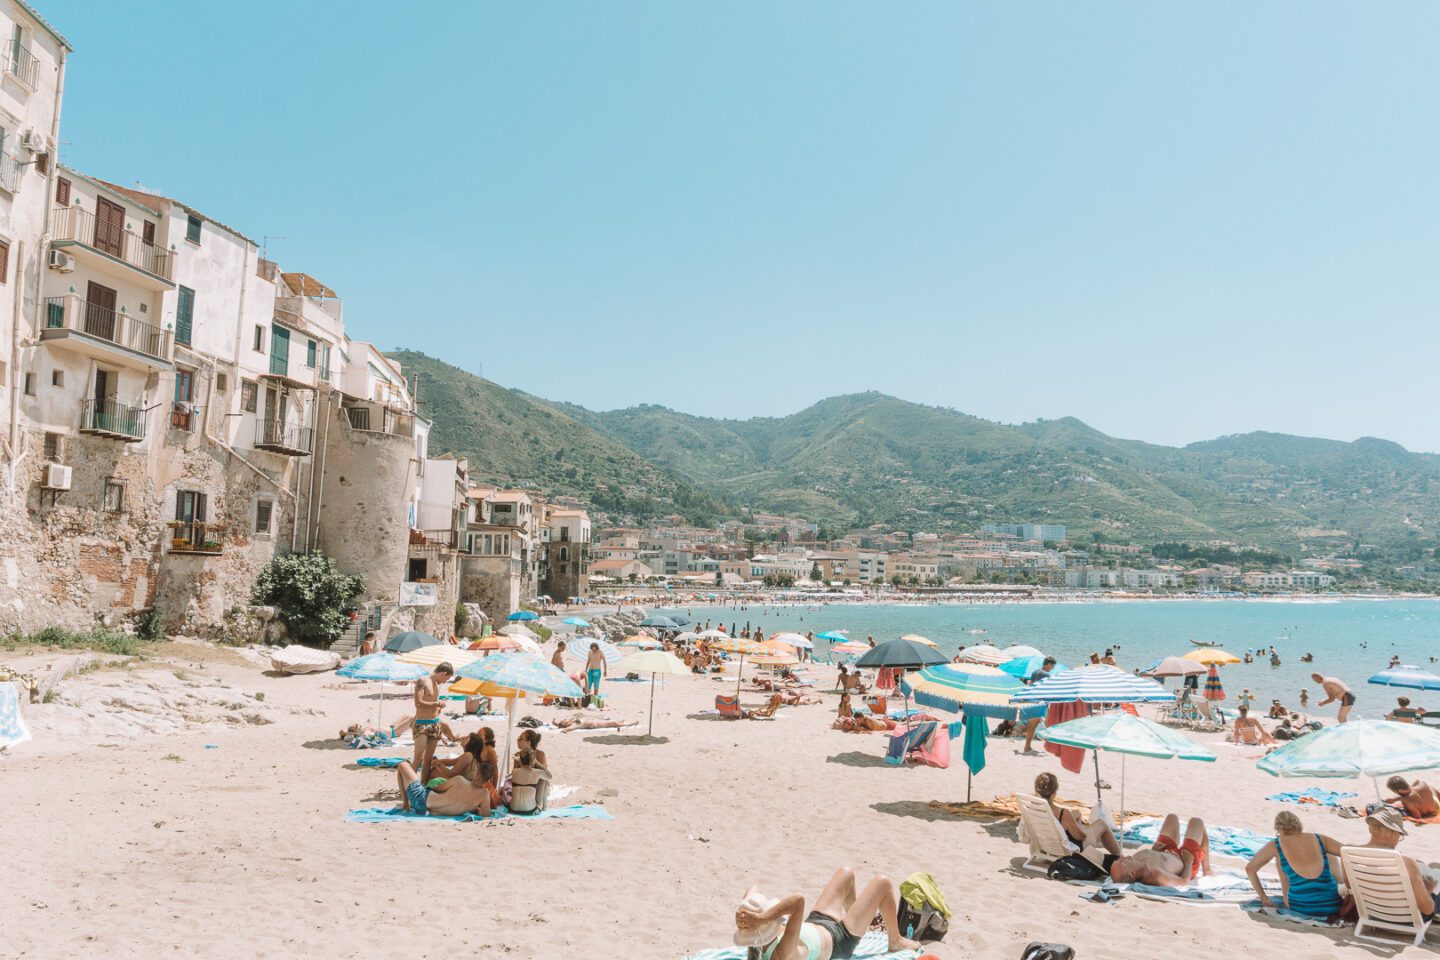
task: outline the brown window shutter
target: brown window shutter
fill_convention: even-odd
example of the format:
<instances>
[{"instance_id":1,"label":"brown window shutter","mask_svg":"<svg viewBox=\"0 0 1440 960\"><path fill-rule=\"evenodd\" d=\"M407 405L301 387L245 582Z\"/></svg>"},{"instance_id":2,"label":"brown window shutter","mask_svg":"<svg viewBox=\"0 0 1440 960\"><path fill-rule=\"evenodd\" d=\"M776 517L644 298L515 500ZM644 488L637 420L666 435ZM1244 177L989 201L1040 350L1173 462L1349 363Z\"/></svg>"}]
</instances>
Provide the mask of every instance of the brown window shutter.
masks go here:
<instances>
[{"instance_id":1,"label":"brown window shutter","mask_svg":"<svg viewBox=\"0 0 1440 960\"><path fill-rule=\"evenodd\" d=\"M10 245L8 241L0 240L0 284L8 283L8 260L10 249Z\"/></svg>"},{"instance_id":2,"label":"brown window shutter","mask_svg":"<svg viewBox=\"0 0 1440 960\"><path fill-rule=\"evenodd\" d=\"M44 175L48 174L48 170L49 156L47 152L43 154L38 154L35 159L35 165L36 169L40 174Z\"/></svg>"},{"instance_id":3,"label":"brown window shutter","mask_svg":"<svg viewBox=\"0 0 1440 960\"><path fill-rule=\"evenodd\" d=\"M69 206L70 202L71 188L71 182L67 179L62 177L57 179L56 188L56 204L59 206Z\"/></svg>"},{"instance_id":4,"label":"brown window shutter","mask_svg":"<svg viewBox=\"0 0 1440 960\"><path fill-rule=\"evenodd\" d=\"M142 237L144 244L153 246L155 239L155 224L149 221L144 221L142 229Z\"/></svg>"}]
</instances>

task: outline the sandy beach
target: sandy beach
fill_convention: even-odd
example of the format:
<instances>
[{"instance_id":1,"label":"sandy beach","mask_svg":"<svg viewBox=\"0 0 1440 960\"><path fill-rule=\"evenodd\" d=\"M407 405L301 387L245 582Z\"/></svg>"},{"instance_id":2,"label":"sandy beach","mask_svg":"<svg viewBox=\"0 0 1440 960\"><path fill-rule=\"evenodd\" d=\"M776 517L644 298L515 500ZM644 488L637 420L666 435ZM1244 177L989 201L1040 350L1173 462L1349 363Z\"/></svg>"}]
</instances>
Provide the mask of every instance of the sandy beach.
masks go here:
<instances>
[{"instance_id":1,"label":"sandy beach","mask_svg":"<svg viewBox=\"0 0 1440 960\"><path fill-rule=\"evenodd\" d=\"M937 811L930 802L965 800L965 770L957 749L950 769L884 765L885 736L832 732L833 695L820 705L783 708L774 722L728 721L697 715L733 685L691 676L669 681L656 697L653 738L644 737L648 684L606 682L610 716L641 721L640 732L545 732L543 742L556 783L577 788L564 802L602 804L614 820L352 824L346 810L397 802L394 772L355 766L361 756L400 755L405 750L351 751L334 738L340 726L375 716L378 687L326 675L275 676L233 650L174 641L129 667L90 669L57 683L54 701L24 708L35 739L0 755L0 841L7 851L0 900L5 955L20 957L359 957L403 960L454 955L530 958L578 956L679 960L700 949L729 945L734 907L751 882L775 896L799 890L811 899L838 865L901 879L915 870L933 873L955 912L947 940L930 948L939 957L1017 958L1031 939L1069 943L1080 956L1142 960L1159 956L1420 956L1424 950L1361 947L1349 931L1299 927L1239 910L1126 899L1104 906L1079 899L1082 890L1018 869L1025 854L1012 822L980 822ZM1306 785L1360 791L1359 803L1374 798L1369 782L1278 781L1254 769L1259 750L1230 747L1216 735L1194 735L1221 753L1217 764L1128 759L1127 807L1268 832L1279 805L1265 795ZM1060 774L1062 798L1093 798L1092 769L1068 775L1055 758L1018 756L1019 741L994 741L975 785L976 799L1025 791L1043 769ZM1294 808L1314 830L1359 843L1366 827L1322 810ZM1401 850L1427 861L1440 860L1440 826L1413 827ZM1118 807L1120 760L1104 756L1107 804ZM409 711L406 688L391 686L384 713L396 719ZM33 669L73 654L0 658ZM834 683L830 667L810 668L823 691ZM557 711L529 705L521 711L548 720Z\"/></svg>"}]
</instances>

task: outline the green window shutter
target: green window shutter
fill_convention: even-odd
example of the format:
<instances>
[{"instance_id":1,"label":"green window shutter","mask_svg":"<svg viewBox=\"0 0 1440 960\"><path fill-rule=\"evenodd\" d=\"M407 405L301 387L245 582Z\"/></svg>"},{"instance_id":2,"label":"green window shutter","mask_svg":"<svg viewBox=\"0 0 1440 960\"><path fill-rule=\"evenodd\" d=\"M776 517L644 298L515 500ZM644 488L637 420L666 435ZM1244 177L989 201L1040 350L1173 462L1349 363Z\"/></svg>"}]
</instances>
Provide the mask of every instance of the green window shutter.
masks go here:
<instances>
[{"instance_id":1,"label":"green window shutter","mask_svg":"<svg viewBox=\"0 0 1440 960\"><path fill-rule=\"evenodd\" d=\"M316 368L317 354L317 342L310 339L307 343L307 367L312 368Z\"/></svg>"},{"instance_id":2,"label":"green window shutter","mask_svg":"<svg viewBox=\"0 0 1440 960\"><path fill-rule=\"evenodd\" d=\"M195 291L181 285L178 290L177 314L175 334L176 342L186 345L191 345Z\"/></svg>"}]
</instances>

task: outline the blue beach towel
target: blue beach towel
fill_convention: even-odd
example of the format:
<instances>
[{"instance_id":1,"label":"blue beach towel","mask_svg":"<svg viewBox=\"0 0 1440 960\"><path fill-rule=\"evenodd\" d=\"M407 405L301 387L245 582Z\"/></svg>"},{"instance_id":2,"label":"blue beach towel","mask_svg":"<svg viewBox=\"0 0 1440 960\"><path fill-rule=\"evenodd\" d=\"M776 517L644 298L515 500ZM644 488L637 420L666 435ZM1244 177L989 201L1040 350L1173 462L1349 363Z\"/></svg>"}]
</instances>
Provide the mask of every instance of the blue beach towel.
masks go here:
<instances>
[{"instance_id":1,"label":"blue beach towel","mask_svg":"<svg viewBox=\"0 0 1440 960\"><path fill-rule=\"evenodd\" d=\"M378 733L367 735L356 735L347 742L349 747L356 750L375 749L394 745L393 739L386 733Z\"/></svg>"},{"instance_id":2,"label":"blue beach towel","mask_svg":"<svg viewBox=\"0 0 1440 960\"><path fill-rule=\"evenodd\" d=\"M852 956L869 960L912 960L921 953L917 950L904 950L892 953L886 951L888 944L888 937L882 931L870 931L862 937ZM690 956L685 960L746 960L748 950L738 947L727 947L702 950Z\"/></svg>"},{"instance_id":3,"label":"blue beach towel","mask_svg":"<svg viewBox=\"0 0 1440 960\"><path fill-rule=\"evenodd\" d=\"M1342 792L1325 789L1313 789L1284 792L1268 796L1266 800L1288 803L1297 803L1327 807L1334 807L1343 805L1345 801L1356 798L1359 794L1351 792Z\"/></svg>"},{"instance_id":4,"label":"blue beach towel","mask_svg":"<svg viewBox=\"0 0 1440 960\"><path fill-rule=\"evenodd\" d=\"M550 808L532 815L514 815L502 806L493 811L489 817L482 817L474 813L450 817L445 816L419 815L396 808L361 808L348 811L344 820L353 823L375 823L397 821L444 822L464 822L489 821L508 819L532 820L547 819L577 819L608 820L614 819L601 805L574 805L564 807Z\"/></svg>"},{"instance_id":5,"label":"blue beach towel","mask_svg":"<svg viewBox=\"0 0 1440 960\"><path fill-rule=\"evenodd\" d=\"M385 768L387 769L396 767L407 759L403 757L361 757L355 761L357 765L364 767Z\"/></svg>"},{"instance_id":6,"label":"blue beach towel","mask_svg":"<svg viewBox=\"0 0 1440 960\"><path fill-rule=\"evenodd\" d=\"M1233 856L1248 859L1273 838L1242 828L1210 825L1208 829L1211 852L1215 854ZM1153 817L1132 819L1124 824L1123 839L1130 842L1148 845L1154 843L1158 837L1161 820Z\"/></svg>"},{"instance_id":7,"label":"blue beach towel","mask_svg":"<svg viewBox=\"0 0 1440 960\"><path fill-rule=\"evenodd\" d=\"M1257 898L1240 905L1241 909L1251 913L1260 913L1276 917L1289 922L1316 927L1347 927L1352 925L1346 921L1332 922L1326 919L1308 916L1283 907L1265 908Z\"/></svg>"}]
</instances>

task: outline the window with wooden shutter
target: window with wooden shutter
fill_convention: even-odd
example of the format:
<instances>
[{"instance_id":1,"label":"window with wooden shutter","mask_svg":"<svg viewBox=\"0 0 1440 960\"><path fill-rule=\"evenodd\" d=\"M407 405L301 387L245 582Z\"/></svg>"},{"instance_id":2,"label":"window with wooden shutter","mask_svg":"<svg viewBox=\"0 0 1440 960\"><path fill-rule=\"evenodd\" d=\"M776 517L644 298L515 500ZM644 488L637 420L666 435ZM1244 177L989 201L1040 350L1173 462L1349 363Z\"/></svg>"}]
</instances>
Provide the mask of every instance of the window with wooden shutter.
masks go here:
<instances>
[{"instance_id":1,"label":"window with wooden shutter","mask_svg":"<svg viewBox=\"0 0 1440 960\"><path fill-rule=\"evenodd\" d=\"M37 172L43 175L48 175L49 153L43 153L36 155L34 163Z\"/></svg>"},{"instance_id":2,"label":"window with wooden shutter","mask_svg":"<svg viewBox=\"0 0 1440 960\"><path fill-rule=\"evenodd\" d=\"M10 244L8 240L0 240L0 284L8 283L8 261L10 249Z\"/></svg>"},{"instance_id":3,"label":"window with wooden shutter","mask_svg":"<svg viewBox=\"0 0 1440 960\"><path fill-rule=\"evenodd\" d=\"M307 367L312 369L316 367L318 350L317 346L317 342L310 339L307 343L307 356L306 363Z\"/></svg>"},{"instance_id":4,"label":"window with wooden shutter","mask_svg":"<svg viewBox=\"0 0 1440 960\"><path fill-rule=\"evenodd\" d=\"M62 177L57 179L55 201L58 206L69 206L71 197L71 182L67 179Z\"/></svg>"},{"instance_id":5,"label":"window with wooden shutter","mask_svg":"<svg viewBox=\"0 0 1440 960\"><path fill-rule=\"evenodd\" d=\"M241 379L241 407L243 412L253 413L257 412L257 398L258 394L256 381Z\"/></svg>"},{"instance_id":6,"label":"window with wooden shutter","mask_svg":"<svg viewBox=\"0 0 1440 960\"><path fill-rule=\"evenodd\" d=\"M271 525L273 509L273 501L266 499L261 499L256 502L255 529L256 534L269 534L271 530Z\"/></svg>"},{"instance_id":7,"label":"window with wooden shutter","mask_svg":"<svg viewBox=\"0 0 1440 960\"><path fill-rule=\"evenodd\" d=\"M186 239L194 243L199 244L201 239L201 219L191 213L187 218L187 224Z\"/></svg>"},{"instance_id":8,"label":"window with wooden shutter","mask_svg":"<svg viewBox=\"0 0 1440 960\"><path fill-rule=\"evenodd\" d=\"M175 342L189 346L192 342L193 313L195 292L187 287L181 285L178 289L177 314L175 333Z\"/></svg>"},{"instance_id":9,"label":"window with wooden shutter","mask_svg":"<svg viewBox=\"0 0 1440 960\"><path fill-rule=\"evenodd\" d=\"M153 246L155 241L156 226L153 222L147 221L143 221L142 230L142 238L144 245Z\"/></svg>"}]
</instances>

